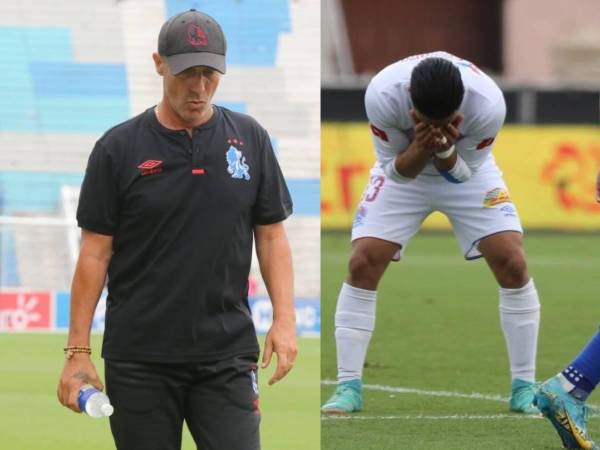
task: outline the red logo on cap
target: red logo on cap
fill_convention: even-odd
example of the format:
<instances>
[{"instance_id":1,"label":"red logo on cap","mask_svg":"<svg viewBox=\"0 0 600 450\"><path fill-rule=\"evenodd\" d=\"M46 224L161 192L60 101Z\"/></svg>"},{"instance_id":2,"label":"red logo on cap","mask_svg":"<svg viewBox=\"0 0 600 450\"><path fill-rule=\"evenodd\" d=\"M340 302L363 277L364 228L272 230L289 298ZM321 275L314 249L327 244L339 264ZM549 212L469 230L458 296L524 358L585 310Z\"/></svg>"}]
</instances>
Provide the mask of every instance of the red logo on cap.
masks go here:
<instances>
[{"instance_id":1,"label":"red logo on cap","mask_svg":"<svg viewBox=\"0 0 600 450\"><path fill-rule=\"evenodd\" d=\"M199 25L195 24L190 24L188 28L187 39L190 44L194 46L205 46L208 44L206 35L203 29Z\"/></svg>"}]
</instances>

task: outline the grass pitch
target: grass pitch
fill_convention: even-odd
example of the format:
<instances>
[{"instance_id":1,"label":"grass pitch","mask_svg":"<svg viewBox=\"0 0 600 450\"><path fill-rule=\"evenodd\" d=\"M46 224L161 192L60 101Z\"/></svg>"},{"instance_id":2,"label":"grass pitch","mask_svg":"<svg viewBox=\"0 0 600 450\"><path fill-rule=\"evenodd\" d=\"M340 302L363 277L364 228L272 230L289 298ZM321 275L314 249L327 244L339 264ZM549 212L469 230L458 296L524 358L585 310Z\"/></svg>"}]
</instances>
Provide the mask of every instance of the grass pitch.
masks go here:
<instances>
[{"instance_id":1,"label":"grass pitch","mask_svg":"<svg viewBox=\"0 0 600 450\"><path fill-rule=\"evenodd\" d=\"M403 262L391 264L383 279L378 292L376 327L367 358L363 381L372 387L365 389L364 412L342 417L322 417L322 450L441 449L447 450L486 449L561 449L561 443L551 424L544 419L528 418L507 412L510 379L507 353L499 321L497 284L483 260L465 262L454 238L451 234L420 234L408 245ZM600 318L600 235L570 235L530 234L525 237L525 246L530 270L540 295L542 314L537 363L537 378L543 380L555 374L574 358L597 329ZM321 395L323 402L333 392L336 366L333 320L339 288L345 277L350 247L348 233L325 233L322 242L322 376L324 380ZM592 437L600 442L600 419L591 418L589 428ZM589 398L592 404L600 403L600 395L596 392Z\"/></svg>"},{"instance_id":2,"label":"grass pitch","mask_svg":"<svg viewBox=\"0 0 600 450\"><path fill-rule=\"evenodd\" d=\"M70 411L59 404L56 395L56 387L63 363L62 348L65 344L66 334L0 334L0 450L68 450L73 449L102 450L115 449L107 419L93 419ZM279 450L284 449L303 450L319 448L319 395L317 387L319 383L319 339L300 339L298 359L292 372L280 382L273 386L267 386L266 382L274 370L274 360L269 368L261 371L259 378L261 383L261 426L262 446L264 450ZM99 357L101 336L93 336L94 362L104 382L103 363ZM188 430L184 426L183 450L197 449Z\"/></svg>"}]
</instances>

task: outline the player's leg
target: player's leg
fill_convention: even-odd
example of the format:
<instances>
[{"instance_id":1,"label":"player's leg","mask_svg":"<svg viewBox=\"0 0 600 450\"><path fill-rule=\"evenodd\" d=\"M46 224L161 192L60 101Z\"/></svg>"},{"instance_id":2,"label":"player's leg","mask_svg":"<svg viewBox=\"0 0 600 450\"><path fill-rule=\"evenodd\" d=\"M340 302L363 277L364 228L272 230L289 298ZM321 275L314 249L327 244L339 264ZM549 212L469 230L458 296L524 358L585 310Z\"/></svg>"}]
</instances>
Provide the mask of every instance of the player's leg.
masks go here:
<instances>
[{"instance_id":1,"label":"player's leg","mask_svg":"<svg viewBox=\"0 0 600 450\"><path fill-rule=\"evenodd\" d=\"M337 347L338 381L345 381L362 378L362 372L367 350L375 324L376 296L377 287L382 276L393 257L402 248L397 244L375 238L362 238L352 242L352 253L350 258L348 276L340 291L337 303L335 319L335 334Z\"/></svg>"},{"instance_id":2,"label":"player's leg","mask_svg":"<svg viewBox=\"0 0 600 450\"><path fill-rule=\"evenodd\" d=\"M566 388L571 395L581 401L585 401L587 398L600 382L600 330L592 338L578 356L559 375L564 382Z\"/></svg>"},{"instance_id":3,"label":"player's leg","mask_svg":"<svg viewBox=\"0 0 600 450\"><path fill-rule=\"evenodd\" d=\"M185 420L198 448L204 450L260 450L259 431L260 416L257 371L258 354L246 356L234 357L215 363L196 363L195 380L187 400Z\"/></svg>"},{"instance_id":4,"label":"player's leg","mask_svg":"<svg viewBox=\"0 0 600 450\"><path fill-rule=\"evenodd\" d=\"M358 208L352 234L353 246L348 268L348 274L338 296L335 318L335 329L338 375L338 383L335 393L320 409L325 413L346 413L362 410L362 373L367 351L374 328L378 284L390 261L399 258L403 245L416 233L424 219L431 211L427 199L428 187L423 180L418 179L406 184L393 183L374 171Z\"/></svg>"},{"instance_id":5,"label":"player's leg","mask_svg":"<svg viewBox=\"0 0 600 450\"><path fill-rule=\"evenodd\" d=\"M166 450L180 450L181 446L184 407L186 392L182 387L187 383L185 366L181 365L146 363L116 360L105 360L105 376L107 393L114 408L114 413L110 418L110 425L117 450L157 449Z\"/></svg>"},{"instance_id":6,"label":"player's leg","mask_svg":"<svg viewBox=\"0 0 600 450\"><path fill-rule=\"evenodd\" d=\"M539 298L533 282L529 276L522 246L522 230L516 209L511 200L500 173L496 166L491 164L476 172L470 180L464 183L452 185L448 183L439 186L436 192L440 200L440 208L449 217L467 260L484 256L499 284L500 310L501 322L508 348L512 379L510 409L530 413L540 413L532 404L534 392L535 361L539 323Z\"/></svg>"},{"instance_id":7,"label":"player's leg","mask_svg":"<svg viewBox=\"0 0 600 450\"><path fill-rule=\"evenodd\" d=\"M376 291L379 281L392 258L401 248L398 244L375 238L362 238L354 241L347 279L343 284L338 297L335 318L335 331L338 377L338 386L335 393L320 409L326 413L344 413L362 410L362 373L368 348L375 325Z\"/></svg>"},{"instance_id":8,"label":"player's leg","mask_svg":"<svg viewBox=\"0 0 600 450\"><path fill-rule=\"evenodd\" d=\"M535 398L535 403L546 417L550 420L567 448L597 449L599 447L587 436L587 407L585 403L587 398L600 382L600 330L592 338L580 354L562 371L542 384Z\"/></svg>"},{"instance_id":9,"label":"player's leg","mask_svg":"<svg viewBox=\"0 0 600 450\"><path fill-rule=\"evenodd\" d=\"M533 281L529 275L522 245L522 237L520 233L507 231L488 236L480 241L479 248L499 284L500 310L501 324L507 345L512 379L510 409L517 412L538 413L537 409L532 406L535 389L535 370L537 342L540 320L540 304L538 294Z\"/></svg>"}]
</instances>

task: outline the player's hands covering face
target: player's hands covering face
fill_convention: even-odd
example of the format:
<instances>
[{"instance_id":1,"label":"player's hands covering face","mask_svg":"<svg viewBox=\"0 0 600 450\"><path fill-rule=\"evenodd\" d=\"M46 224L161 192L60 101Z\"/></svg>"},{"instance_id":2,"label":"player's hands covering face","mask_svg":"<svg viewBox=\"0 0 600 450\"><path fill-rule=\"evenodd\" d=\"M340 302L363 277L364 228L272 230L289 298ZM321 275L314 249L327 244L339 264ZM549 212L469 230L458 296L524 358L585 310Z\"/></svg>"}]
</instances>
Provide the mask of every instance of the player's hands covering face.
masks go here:
<instances>
[{"instance_id":1,"label":"player's hands covering face","mask_svg":"<svg viewBox=\"0 0 600 450\"><path fill-rule=\"evenodd\" d=\"M463 119L462 114L455 114L451 122L444 125L437 125L424 122L418 115L413 108L410 113L415 124L414 129L414 141L420 150L432 155L438 152L442 152L449 149L458 139L460 134L458 128Z\"/></svg>"},{"instance_id":2,"label":"player's hands covering face","mask_svg":"<svg viewBox=\"0 0 600 450\"><path fill-rule=\"evenodd\" d=\"M446 141L442 150L446 150L456 143L460 135L458 128L464 117L460 114L456 114L452 121L444 126L440 127L439 130L442 136L446 138Z\"/></svg>"}]
</instances>

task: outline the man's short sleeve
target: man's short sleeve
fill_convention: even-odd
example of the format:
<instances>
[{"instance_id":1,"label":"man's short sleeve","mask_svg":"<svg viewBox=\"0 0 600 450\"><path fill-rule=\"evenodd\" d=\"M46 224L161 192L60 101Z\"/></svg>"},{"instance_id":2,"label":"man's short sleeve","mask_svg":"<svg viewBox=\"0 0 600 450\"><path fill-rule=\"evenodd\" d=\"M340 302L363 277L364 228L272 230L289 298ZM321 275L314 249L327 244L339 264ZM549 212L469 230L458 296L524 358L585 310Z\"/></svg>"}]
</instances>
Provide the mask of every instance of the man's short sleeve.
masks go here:
<instances>
[{"instance_id":1,"label":"man's short sleeve","mask_svg":"<svg viewBox=\"0 0 600 450\"><path fill-rule=\"evenodd\" d=\"M494 104L481 111L475 121L475 123L464 138L459 140L456 145L457 151L472 171L477 170L488 157L491 152L497 136L504 122L506 114L506 105L503 97Z\"/></svg>"},{"instance_id":2,"label":"man's short sleeve","mask_svg":"<svg viewBox=\"0 0 600 450\"><path fill-rule=\"evenodd\" d=\"M397 156L400 152L406 149L410 143L408 136L398 128L398 120L394 116L393 108L385 101L385 96L380 93L372 82L368 87L365 94L365 108L369 122L372 140L374 145L378 161L384 166Z\"/></svg>"},{"instance_id":3,"label":"man's short sleeve","mask_svg":"<svg viewBox=\"0 0 600 450\"><path fill-rule=\"evenodd\" d=\"M292 214L292 201L284 178L279 165L277 161L267 133L263 131L264 133L260 159L261 171L260 169L261 177L259 183L257 199L253 209L253 221L255 224L266 225L282 221Z\"/></svg>"},{"instance_id":4,"label":"man's short sleeve","mask_svg":"<svg viewBox=\"0 0 600 450\"><path fill-rule=\"evenodd\" d=\"M115 171L114 162L106 148L99 142L97 142L89 158L83 183L81 188L77 213L78 226L84 229L104 235L114 235L118 222L119 200L117 178Z\"/></svg>"}]
</instances>

